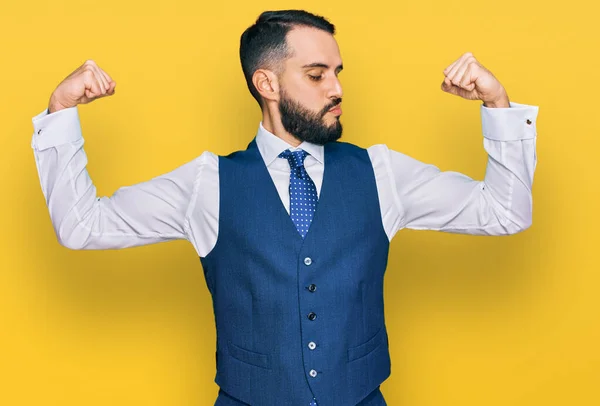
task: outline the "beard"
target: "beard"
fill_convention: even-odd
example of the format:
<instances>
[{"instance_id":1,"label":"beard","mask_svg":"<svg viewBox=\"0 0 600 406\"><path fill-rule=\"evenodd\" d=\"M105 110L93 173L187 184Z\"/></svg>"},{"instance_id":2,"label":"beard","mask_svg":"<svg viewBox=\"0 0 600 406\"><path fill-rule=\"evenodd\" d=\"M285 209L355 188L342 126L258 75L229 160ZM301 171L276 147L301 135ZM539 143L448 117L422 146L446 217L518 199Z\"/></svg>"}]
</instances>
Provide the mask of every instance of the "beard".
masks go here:
<instances>
[{"instance_id":1,"label":"beard","mask_svg":"<svg viewBox=\"0 0 600 406\"><path fill-rule=\"evenodd\" d=\"M343 128L338 116L333 124L326 125L323 118L330 109L341 103L341 98L337 98L320 111L316 113L306 108L293 99L289 98L283 89L280 92L280 98L279 109L282 124L285 130L299 140L321 145L338 140L342 135Z\"/></svg>"}]
</instances>

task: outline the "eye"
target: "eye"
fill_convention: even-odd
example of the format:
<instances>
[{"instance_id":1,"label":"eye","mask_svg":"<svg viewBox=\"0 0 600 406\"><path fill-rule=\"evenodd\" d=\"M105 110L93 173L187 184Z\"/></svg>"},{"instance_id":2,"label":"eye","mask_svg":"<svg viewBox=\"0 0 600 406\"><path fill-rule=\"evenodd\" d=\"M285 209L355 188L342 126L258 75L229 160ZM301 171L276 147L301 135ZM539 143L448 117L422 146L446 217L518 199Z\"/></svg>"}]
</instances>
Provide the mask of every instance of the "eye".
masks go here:
<instances>
[{"instance_id":1,"label":"eye","mask_svg":"<svg viewBox=\"0 0 600 406\"><path fill-rule=\"evenodd\" d=\"M322 79L322 75L317 76L309 75L308 75L310 79L314 81L318 81Z\"/></svg>"}]
</instances>

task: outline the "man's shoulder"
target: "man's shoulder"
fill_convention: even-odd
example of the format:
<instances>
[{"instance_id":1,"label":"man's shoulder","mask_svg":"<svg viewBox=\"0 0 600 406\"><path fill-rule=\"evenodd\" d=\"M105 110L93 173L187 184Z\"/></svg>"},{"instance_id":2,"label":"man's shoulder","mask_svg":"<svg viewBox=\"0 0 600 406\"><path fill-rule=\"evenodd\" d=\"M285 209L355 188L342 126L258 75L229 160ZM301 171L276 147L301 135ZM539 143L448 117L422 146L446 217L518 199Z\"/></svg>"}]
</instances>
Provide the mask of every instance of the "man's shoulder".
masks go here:
<instances>
[{"instance_id":1,"label":"man's shoulder","mask_svg":"<svg viewBox=\"0 0 600 406\"><path fill-rule=\"evenodd\" d=\"M353 143L345 141L333 141L335 142L330 142L324 145L331 150L337 150L347 152L359 152L367 150L362 146L354 143Z\"/></svg>"},{"instance_id":2,"label":"man's shoulder","mask_svg":"<svg viewBox=\"0 0 600 406\"><path fill-rule=\"evenodd\" d=\"M384 144L372 144L366 147L356 144L349 142L345 142L337 141L328 144L332 150L336 150L347 153L352 153L363 154L367 153L368 155L379 154L384 153L389 151L388 145Z\"/></svg>"},{"instance_id":3,"label":"man's shoulder","mask_svg":"<svg viewBox=\"0 0 600 406\"><path fill-rule=\"evenodd\" d=\"M213 158L218 162L229 162L233 163L238 162L244 162L246 161L260 158L260 153L259 153L255 143L251 142L245 149L241 149L228 152L221 154L213 154L212 160Z\"/></svg>"},{"instance_id":4,"label":"man's shoulder","mask_svg":"<svg viewBox=\"0 0 600 406\"><path fill-rule=\"evenodd\" d=\"M211 151L203 151L200 155L196 156L195 160L200 162L201 163L211 163L218 162L218 155L215 153Z\"/></svg>"}]
</instances>

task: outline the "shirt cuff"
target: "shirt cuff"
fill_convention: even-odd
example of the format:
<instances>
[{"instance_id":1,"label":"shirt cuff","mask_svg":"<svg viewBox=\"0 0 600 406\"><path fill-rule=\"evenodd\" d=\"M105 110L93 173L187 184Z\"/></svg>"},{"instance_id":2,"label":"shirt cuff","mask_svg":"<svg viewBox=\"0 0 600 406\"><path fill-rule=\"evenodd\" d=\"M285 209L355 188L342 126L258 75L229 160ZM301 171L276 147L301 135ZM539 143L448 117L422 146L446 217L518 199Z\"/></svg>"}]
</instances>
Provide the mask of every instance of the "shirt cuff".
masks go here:
<instances>
[{"instance_id":1,"label":"shirt cuff","mask_svg":"<svg viewBox=\"0 0 600 406\"><path fill-rule=\"evenodd\" d=\"M506 108L488 108L481 104L482 131L485 138L501 141L506 141L530 139L534 138L537 134L536 129L536 123L539 107L519 103L509 102L510 107Z\"/></svg>"},{"instance_id":2,"label":"shirt cuff","mask_svg":"<svg viewBox=\"0 0 600 406\"><path fill-rule=\"evenodd\" d=\"M48 108L32 118L34 133L32 138L31 147L38 150L42 150L56 146L76 141L82 138L81 126L78 114L77 106L63 109L48 115Z\"/></svg>"}]
</instances>

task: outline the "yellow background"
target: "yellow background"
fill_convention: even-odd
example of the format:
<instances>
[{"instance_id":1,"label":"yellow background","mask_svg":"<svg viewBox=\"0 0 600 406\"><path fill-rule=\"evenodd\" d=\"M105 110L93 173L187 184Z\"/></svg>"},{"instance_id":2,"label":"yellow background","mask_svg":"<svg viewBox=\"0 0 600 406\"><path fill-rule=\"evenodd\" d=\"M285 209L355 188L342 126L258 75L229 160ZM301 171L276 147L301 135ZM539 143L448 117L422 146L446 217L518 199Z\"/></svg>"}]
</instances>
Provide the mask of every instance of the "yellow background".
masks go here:
<instances>
[{"instance_id":1,"label":"yellow background","mask_svg":"<svg viewBox=\"0 0 600 406\"><path fill-rule=\"evenodd\" d=\"M72 251L58 245L43 198L30 145L33 129L31 118L47 107L49 96L61 80L88 59L93 59L117 81L116 95L79 107L90 173L101 195L110 195L120 186L137 183L175 168L207 150L222 154L245 147L258 127L260 111L246 88L238 56L239 37L264 9L302 8L327 16L336 25L345 69L340 76L344 89L344 140L366 147L379 142L446 170L454 170L482 179L487 159L482 144L479 104L440 91L444 68L468 50L503 83L512 101L540 106L537 124L539 161L533 186L534 214L532 228L511 237L479 237L403 229L393 240L385 290L386 318L390 336L393 375L381 386L388 403L395 406L600 405L600 281L598 261L598 121L600 32L597 6L590 1L574 0L555 8L540 0L447 2L269 1L253 2L145 1L1 1L0 28L1 237L0 274L0 405L127 405L162 406L213 405L218 388L214 383L215 332L211 301L199 261L191 245L184 241L114 251Z\"/></svg>"}]
</instances>

